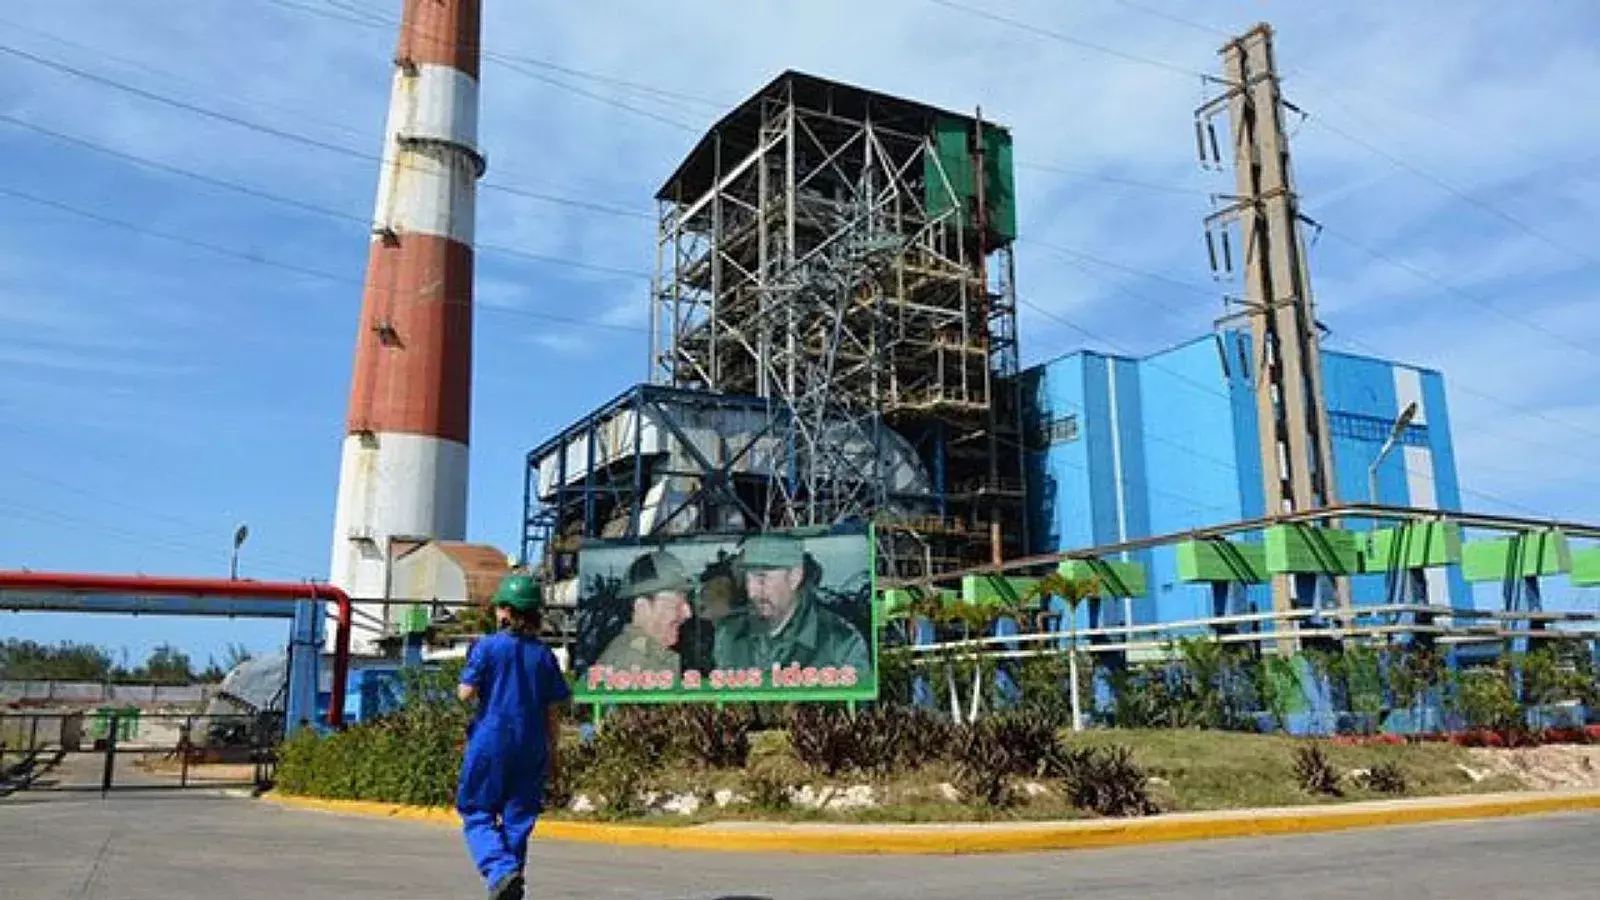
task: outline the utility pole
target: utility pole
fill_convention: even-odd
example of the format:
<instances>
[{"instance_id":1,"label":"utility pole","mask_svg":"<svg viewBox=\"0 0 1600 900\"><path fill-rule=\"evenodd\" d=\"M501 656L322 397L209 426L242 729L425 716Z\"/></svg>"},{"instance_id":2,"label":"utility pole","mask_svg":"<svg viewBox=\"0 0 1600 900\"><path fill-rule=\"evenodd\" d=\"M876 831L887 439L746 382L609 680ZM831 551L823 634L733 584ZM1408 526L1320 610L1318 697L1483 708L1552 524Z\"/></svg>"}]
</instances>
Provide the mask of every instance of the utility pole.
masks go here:
<instances>
[{"instance_id":1,"label":"utility pole","mask_svg":"<svg viewBox=\"0 0 1600 900\"><path fill-rule=\"evenodd\" d=\"M1207 218L1208 244L1216 232L1236 222L1243 245L1244 313L1251 341L1265 513L1270 516L1325 507L1336 503L1315 313L1291 169L1289 144L1283 125L1285 107L1273 52L1271 26L1263 23L1221 47L1226 91L1197 110L1197 133L1203 162L1223 166L1212 121L1224 109L1229 119L1236 194L1223 196L1230 204ZM1297 596L1295 576L1279 574L1272 580L1272 609L1280 612L1312 603L1315 597ZM1349 586L1344 579L1335 579L1340 608L1349 608ZM1279 641L1280 652L1293 650L1295 641Z\"/></svg>"}]
</instances>

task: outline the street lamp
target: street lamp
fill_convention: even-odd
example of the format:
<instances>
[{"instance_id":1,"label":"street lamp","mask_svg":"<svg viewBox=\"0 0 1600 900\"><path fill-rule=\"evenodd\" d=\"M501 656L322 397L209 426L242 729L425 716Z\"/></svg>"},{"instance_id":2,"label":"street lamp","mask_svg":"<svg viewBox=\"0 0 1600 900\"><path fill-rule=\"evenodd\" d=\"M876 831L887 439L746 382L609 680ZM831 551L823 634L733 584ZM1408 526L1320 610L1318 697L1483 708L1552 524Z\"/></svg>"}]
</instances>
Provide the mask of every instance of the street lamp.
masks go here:
<instances>
[{"instance_id":1,"label":"street lamp","mask_svg":"<svg viewBox=\"0 0 1600 900\"><path fill-rule=\"evenodd\" d=\"M1377 472L1380 465L1399 440L1418 412L1418 405L1414 401L1407 404L1396 420L1388 436L1368 470L1369 502L1376 505L1378 501Z\"/></svg>"},{"instance_id":2,"label":"street lamp","mask_svg":"<svg viewBox=\"0 0 1600 900\"><path fill-rule=\"evenodd\" d=\"M249 535L248 525L242 524L237 527L233 537L232 550L230 556L230 580L238 580L238 554L241 547Z\"/></svg>"}]
</instances>

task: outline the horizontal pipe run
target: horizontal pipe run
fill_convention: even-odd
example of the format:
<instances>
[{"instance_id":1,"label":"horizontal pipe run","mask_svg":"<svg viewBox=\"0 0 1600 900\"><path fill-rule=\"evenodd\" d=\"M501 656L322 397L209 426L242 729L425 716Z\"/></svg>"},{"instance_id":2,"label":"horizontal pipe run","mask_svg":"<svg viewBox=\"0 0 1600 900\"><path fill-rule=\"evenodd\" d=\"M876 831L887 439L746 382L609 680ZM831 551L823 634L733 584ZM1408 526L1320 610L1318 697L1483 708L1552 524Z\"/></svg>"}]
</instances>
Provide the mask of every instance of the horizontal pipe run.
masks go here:
<instances>
[{"instance_id":1,"label":"horizontal pipe run","mask_svg":"<svg viewBox=\"0 0 1600 900\"><path fill-rule=\"evenodd\" d=\"M337 606L336 641L328 724L338 727L343 721L345 699L344 692L349 669L352 621L351 597L338 587L323 583L266 582L241 579L231 579L0 570L0 590L88 594L115 594L150 597L222 597L296 602L310 600L332 602Z\"/></svg>"}]
</instances>

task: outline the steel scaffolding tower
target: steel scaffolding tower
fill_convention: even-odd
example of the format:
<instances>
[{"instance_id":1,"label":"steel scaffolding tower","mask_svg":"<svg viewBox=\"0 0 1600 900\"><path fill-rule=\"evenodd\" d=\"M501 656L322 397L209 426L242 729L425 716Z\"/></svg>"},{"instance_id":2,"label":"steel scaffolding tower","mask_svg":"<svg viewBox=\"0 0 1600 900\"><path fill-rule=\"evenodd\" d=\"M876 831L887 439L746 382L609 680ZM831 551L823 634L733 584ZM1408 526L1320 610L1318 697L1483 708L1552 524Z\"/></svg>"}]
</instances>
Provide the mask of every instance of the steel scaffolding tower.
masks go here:
<instances>
[{"instance_id":1,"label":"steel scaffolding tower","mask_svg":"<svg viewBox=\"0 0 1600 900\"><path fill-rule=\"evenodd\" d=\"M933 571L1020 554L1025 545L1016 377L1018 360L1011 246L1016 232L1009 132L979 119L795 72L786 72L711 127L658 193L658 260L652 312L651 381L680 388L758 397L768 403L788 465L774 468L763 524L782 527L870 519L878 524L889 571ZM891 496L883 476L885 428L891 428L916 446L934 487L923 497Z\"/></svg>"}]
</instances>

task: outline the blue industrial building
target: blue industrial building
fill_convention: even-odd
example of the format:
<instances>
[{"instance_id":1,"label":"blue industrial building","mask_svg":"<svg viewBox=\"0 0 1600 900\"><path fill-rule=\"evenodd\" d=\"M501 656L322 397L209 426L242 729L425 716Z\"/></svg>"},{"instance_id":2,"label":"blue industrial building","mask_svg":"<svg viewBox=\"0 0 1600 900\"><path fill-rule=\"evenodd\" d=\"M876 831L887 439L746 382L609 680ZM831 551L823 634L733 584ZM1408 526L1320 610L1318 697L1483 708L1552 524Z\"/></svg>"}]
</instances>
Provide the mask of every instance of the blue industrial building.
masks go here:
<instances>
[{"instance_id":1,"label":"blue industrial building","mask_svg":"<svg viewBox=\"0 0 1600 900\"><path fill-rule=\"evenodd\" d=\"M1225 330L1140 359L1080 350L1035 366L1021 373L1027 450L1026 467L1031 552L1036 554L1087 548L1261 517L1265 514L1250 338L1247 332ZM1439 372L1375 358L1324 350L1320 354L1338 500L1455 511L1462 509L1443 380ZM1165 546L1128 555L1149 573L1146 593L1102 610L1095 625L1152 624L1271 609L1265 586L1242 588L1220 609L1211 585L1183 583L1178 576L1175 547ZM1473 598L1458 569L1428 569L1426 588L1430 603L1470 608ZM1369 497L1369 469L1400 415L1413 402L1417 412L1377 471L1377 497ZM1360 606L1384 602L1385 580L1382 574L1351 578L1352 601ZM1364 530L1371 523L1351 522L1346 527Z\"/></svg>"}]
</instances>

